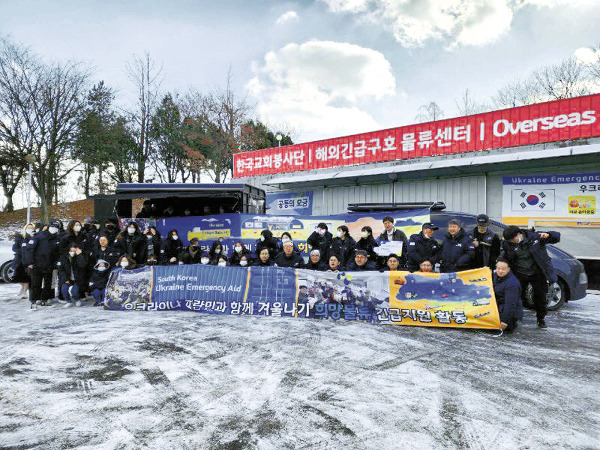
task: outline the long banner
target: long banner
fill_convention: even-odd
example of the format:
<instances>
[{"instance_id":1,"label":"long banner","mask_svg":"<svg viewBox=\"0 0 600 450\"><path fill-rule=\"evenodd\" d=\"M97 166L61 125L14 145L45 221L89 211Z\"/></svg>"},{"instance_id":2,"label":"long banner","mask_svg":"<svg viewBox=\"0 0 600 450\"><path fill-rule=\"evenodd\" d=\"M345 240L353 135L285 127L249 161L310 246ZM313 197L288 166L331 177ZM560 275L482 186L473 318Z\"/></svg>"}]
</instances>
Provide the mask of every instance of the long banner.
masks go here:
<instances>
[{"instance_id":1,"label":"long banner","mask_svg":"<svg viewBox=\"0 0 600 450\"><path fill-rule=\"evenodd\" d=\"M240 178L380 162L478 151L600 136L600 94L553 101L474 115L400 127L319 141L238 153L234 155L233 178Z\"/></svg>"},{"instance_id":2,"label":"long banner","mask_svg":"<svg viewBox=\"0 0 600 450\"><path fill-rule=\"evenodd\" d=\"M416 326L500 329L500 322L492 285L491 271L488 267L456 273L364 272L345 272L337 273L275 267L224 267L201 265L178 265L174 266L154 266L131 270L115 269L111 274L106 290L105 307L114 310L136 310L149 311L182 310L213 314L236 315L254 315L297 318L327 319Z\"/></svg>"}]
</instances>

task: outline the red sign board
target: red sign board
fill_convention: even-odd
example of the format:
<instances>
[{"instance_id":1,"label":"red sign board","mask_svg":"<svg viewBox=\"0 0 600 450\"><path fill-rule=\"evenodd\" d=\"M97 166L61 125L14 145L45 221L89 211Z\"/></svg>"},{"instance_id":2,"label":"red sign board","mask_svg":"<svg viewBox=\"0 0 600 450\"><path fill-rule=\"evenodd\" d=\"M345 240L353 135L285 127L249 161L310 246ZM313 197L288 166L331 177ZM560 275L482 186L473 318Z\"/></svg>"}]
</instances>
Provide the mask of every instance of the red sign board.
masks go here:
<instances>
[{"instance_id":1,"label":"red sign board","mask_svg":"<svg viewBox=\"0 0 600 450\"><path fill-rule=\"evenodd\" d=\"M600 136L600 94L597 94L462 117L389 129L361 134L306 143L234 154L234 178L293 172L371 163L478 151Z\"/></svg>"}]
</instances>

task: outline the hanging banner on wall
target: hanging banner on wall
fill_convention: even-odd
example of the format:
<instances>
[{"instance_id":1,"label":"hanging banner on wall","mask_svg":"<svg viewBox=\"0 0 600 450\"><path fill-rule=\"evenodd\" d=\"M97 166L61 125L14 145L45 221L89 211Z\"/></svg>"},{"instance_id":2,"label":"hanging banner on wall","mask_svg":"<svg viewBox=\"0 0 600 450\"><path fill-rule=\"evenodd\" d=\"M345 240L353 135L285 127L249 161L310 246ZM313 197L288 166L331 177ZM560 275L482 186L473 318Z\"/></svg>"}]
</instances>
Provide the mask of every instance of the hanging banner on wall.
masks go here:
<instances>
[{"instance_id":1,"label":"hanging banner on wall","mask_svg":"<svg viewBox=\"0 0 600 450\"><path fill-rule=\"evenodd\" d=\"M500 321L493 291L491 271L487 268L447 274L398 272L344 272L338 273L274 267L223 267L203 265L179 265L175 266L153 266L132 270L114 269L106 289L105 307L114 310L141 310L145 311L180 310L229 315L259 315L280 317L326 319L418 326L500 329Z\"/></svg>"},{"instance_id":2,"label":"hanging banner on wall","mask_svg":"<svg viewBox=\"0 0 600 450\"><path fill-rule=\"evenodd\" d=\"M234 154L233 173L234 178L248 177L397 160L408 159L520 146L600 136L600 94L596 94L461 117L312 142Z\"/></svg>"},{"instance_id":3,"label":"hanging banner on wall","mask_svg":"<svg viewBox=\"0 0 600 450\"><path fill-rule=\"evenodd\" d=\"M313 207L313 191L308 191L306 192L268 193L266 193L267 214L271 215L312 215Z\"/></svg>"},{"instance_id":4,"label":"hanging banner on wall","mask_svg":"<svg viewBox=\"0 0 600 450\"><path fill-rule=\"evenodd\" d=\"M564 174L517 176L503 176L503 222L507 224L526 226L530 219L543 219L547 223L549 218L561 226L589 226L600 223L600 173L581 173L577 174Z\"/></svg>"}]
</instances>

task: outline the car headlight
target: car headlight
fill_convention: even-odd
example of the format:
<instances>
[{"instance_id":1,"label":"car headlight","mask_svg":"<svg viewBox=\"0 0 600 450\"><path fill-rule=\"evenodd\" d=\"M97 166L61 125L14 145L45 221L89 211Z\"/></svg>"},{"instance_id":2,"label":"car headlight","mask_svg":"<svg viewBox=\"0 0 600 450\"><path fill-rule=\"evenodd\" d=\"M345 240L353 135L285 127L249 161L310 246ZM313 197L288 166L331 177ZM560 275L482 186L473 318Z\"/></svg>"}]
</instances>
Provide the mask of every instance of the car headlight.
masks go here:
<instances>
[{"instance_id":1,"label":"car headlight","mask_svg":"<svg viewBox=\"0 0 600 450\"><path fill-rule=\"evenodd\" d=\"M578 284L587 284L588 282L588 278L586 273L585 272L581 272L579 276Z\"/></svg>"}]
</instances>

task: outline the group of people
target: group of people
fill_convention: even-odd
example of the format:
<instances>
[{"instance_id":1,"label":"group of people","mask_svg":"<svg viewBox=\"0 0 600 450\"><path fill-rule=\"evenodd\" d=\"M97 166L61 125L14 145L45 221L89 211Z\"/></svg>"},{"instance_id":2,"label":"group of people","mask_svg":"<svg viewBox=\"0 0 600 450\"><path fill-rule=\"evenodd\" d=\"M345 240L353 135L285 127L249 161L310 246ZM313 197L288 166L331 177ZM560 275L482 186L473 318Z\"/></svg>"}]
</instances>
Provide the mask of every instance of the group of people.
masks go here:
<instances>
[{"instance_id":1,"label":"group of people","mask_svg":"<svg viewBox=\"0 0 600 450\"><path fill-rule=\"evenodd\" d=\"M103 304L104 292L110 271L117 266L129 270L145 265L202 264L221 266L274 266L326 271L385 271L402 270L426 272L454 272L487 266L495 270L493 280L503 328L510 333L522 317L522 297L531 283L539 328L545 328L547 284L557 281L544 245L559 242L560 234L556 232L539 233L512 226L504 230L503 240L489 229L489 218L483 214L477 216L477 226L469 236L458 219L448 221L447 230L440 244L432 235L439 228L432 223L423 223L421 232L408 237L395 226L391 215L383 219L384 231L375 239L371 226L362 227L360 239L355 240L345 225L338 226L334 237L325 223L320 223L307 240L311 252L306 263L288 231L277 239L269 229L263 230L253 252L240 241L234 243L232 255L228 256L221 241L214 241L208 250L202 250L196 237L185 247L175 228L163 238L155 226L148 226L143 232L135 221L131 221L121 230L116 219L107 219L103 226L90 216L82 223L72 219L64 230L61 220L51 220L46 226L40 223L29 223L15 239L14 279L24 285L20 295L25 299L28 294L32 310L39 305L52 305L53 293L52 284L53 274L57 274L60 301L67 307L77 305L89 294L95 299L95 305ZM401 251L380 257L375 248L393 240Z\"/></svg>"}]
</instances>

